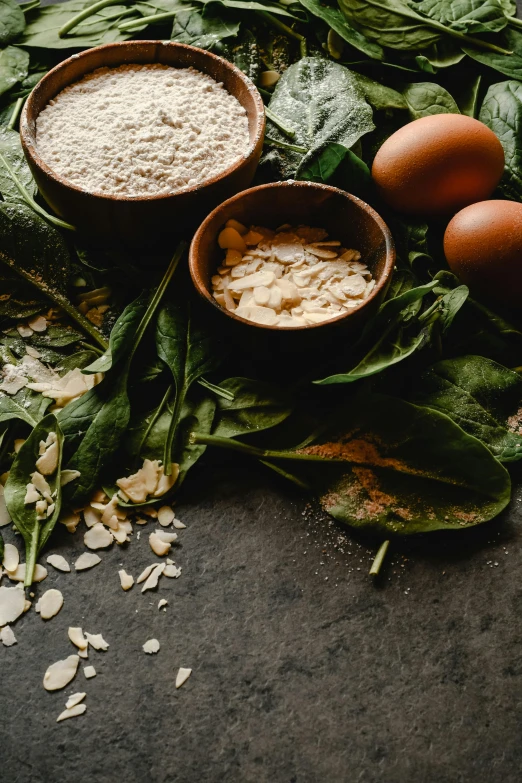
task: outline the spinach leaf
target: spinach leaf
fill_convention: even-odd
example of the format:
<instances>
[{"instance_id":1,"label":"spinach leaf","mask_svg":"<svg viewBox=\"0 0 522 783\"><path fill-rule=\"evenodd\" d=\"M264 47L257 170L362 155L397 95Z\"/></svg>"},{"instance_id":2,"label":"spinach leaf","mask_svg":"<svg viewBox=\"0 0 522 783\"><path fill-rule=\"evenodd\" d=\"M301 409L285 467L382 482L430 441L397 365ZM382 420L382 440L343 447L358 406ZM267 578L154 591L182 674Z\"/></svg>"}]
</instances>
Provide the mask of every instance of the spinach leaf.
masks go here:
<instances>
[{"instance_id":1,"label":"spinach leaf","mask_svg":"<svg viewBox=\"0 0 522 783\"><path fill-rule=\"evenodd\" d=\"M466 57L459 46L454 40L447 38L441 38L439 41L424 51L424 55L419 55L415 57L416 63L420 69L426 72L434 74L438 72L438 70L448 68L461 62Z\"/></svg>"},{"instance_id":2,"label":"spinach leaf","mask_svg":"<svg viewBox=\"0 0 522 783\"><path fill-rule=\"evenodd\" d=\"M46 48L55 50L64 49L82 49L96 46L102 44L126 40L133 34L118 29L119 17L115 17L116 12L125 13L127 6L123 4L104 8L89 18L85 24L75 28L68 36L60 37L57 32L73 17L93 4L91 0L66 0L66 2L41 8L28 22L19 44L24 47Z\"/></svg>"},{"instance_id":3,"label":"spinach leaf","mask_svg":"<svg viewBox=\"0 0 522 783\"><path fill-rule=\"evenodd\" d=\"M25 17L23 12L16 0L0 0L0 46L4 46L14 40L23 32L25 25Z\"/></svg>"},{"instance_id":4,"label":"spinach leaf","mask_svg":"<svg viewBox=\"0 0 522 783\"><path fill-rule=\"evenodd\" d=\"M118 318L111 331L108 347L104 354L83 369L83 373L92 374L100 372L105 373L121 361L128 354L138 327L147 309L149 296L142 294L139 298L129 304Z\"/></svg>"},{"instance_id":5,"label":"spinach leaf","mask_svg":"<svg viewBox=\"0 0 522 783\"><path fill-rule=\"evenodd\" d=\"M463 45L461 50L472 59L497 71L512 79L522 80L522 35L519 31L508 28L502 32L502 46L513 53L509 55L493 52L480 50L472 46Z\"/></svg>"},{"instance_id":6,"label":"spinach leaf","mask_svg":"<svg viewBox=\"0 0 522 783\"><path fill-rule=\"evenodd\" d=\"M434 266L434 261L430 253L427 239L428 225L422 221L413 219L393 216L390 220L390 224L393 234L397 252L399 268L410 270L418 277L426 277L426 273Z\"/></svg>"},{"instance_id":7,"label":"spinach leaf","mask_svg":"<svg viewBox=\"0 0 522 783\"><path fill-rule=\"evenodd\" d=\"M29 63L29 56L25 51L14 46L9 46L0 52L0 95L5 93L18 83L24 80L28 73ZM0 13L2 8L0 3Z\"/></svg>"},{"instance_id":8,"label":"spinach leaf","mask_svg":"<svg viewBox=\"0 0 522 783\"><path fill-rule=\"evenodd\" d=\"M228 42L229 46L222 54L241 70L255 83L258 81L262 67L260 47L256 38L252 32L247 29L243 29L237 41L232 42Z\"/></svg>"},{"instance_id":9,"label":"spinach leaf","mask_svg":"<svg viewBox=\"0 0 522 783\"><path fill-rule=\"evenodd\" d=\"M216 401L208 397L204 397L194 402L186 399L179 424L178 443L178 448L175 454L175 460L179 465L179 474L176 483L176 492L180 488L188 472L204 453L206 449L205 445L191 443L191 433L195 431L211 434L216 408Z\"/></svg>"},{"instance_id":10,"label":"spinach leaf","mask_svg":"<svg viewBox=\"0 0 522 783\"><path fill-rule=\"evenodd\" d=\"M380 60L384 60L384 50L381 46L362 35L349 25L346 19L338 8L321 3L320 0L299 0L300 4L312 15L321 19L345 41L359 51L373 59Z\"/></svg>"},{"instance_id":11,"label":"spinach leaf","mask_svg":"<svg viewBox=\"0 0 522 783\"><path fill-rule=\"evenodd\" d=\"M331 143L320 150L310 163L302 167L298 179L312 182L327 183L345 190L367 201L371 201L374 195L374 185L370 170L364 161L347 148L339 144Z\"/></svg>"},{"instance_id":12,"label":"spinach leaf","mask_svg":"<svg viewBox=\"0 0 522 783\"><path fill-rule=\"evenodd\" d=\"M273 150L265 157L271 160L285 177L295 176L299 177L320 151L329 144L334 143L350 148L365 134L374 129L371 110L353 74L341 65L327 60L311 57L305 57L287 69L277 84L269 104L270 111L291 128L295 135L291 142L308 150L306 154L285 150ZM269 121L269 136L279 141L285 141L285 136Z\"/></svg>"},{"instance_id":13,"label":"spinach leaf","mask_svg":"<svg viewBox=\"0 0 522 783\"><path fill-rule=\"evenodd\" d=\"M481 108L479 117L480 121L487 125L498 137L504 150L505 160L505 171L499 188L510 198L520 200L522 196L522 85L517 81L511 80L491 85L488 90Z\"/></svg>"},{"instance_id":14,"label":"spinach leaf","mask_svg":"<svg viewBox=\"0 0 522 783\"><path fill-rule=\"evenodd\" d=\"M174 18L171 40L199 47L205 49L212 49L219 42L226 38L234 37L238 34L240 26L239 21L226 20L226 14L220 13L203 12L198 9L179 12Z\"/></svg>"},{"instance_id":15,"label":"spinach leaf","mask_svg":"<svg viewBox=\"0 0 522 783\"><path fill-rule=\"evenodd\" d=\"M362 90L368 103L376 110L383 110L396 109L400 110L407 109L408 105L404 97L401 93L366 76L353 72L355 78Z\"/></svg>"},{"instance_id":16,"label":"spinach leaf","mask_svg":"<svg viewBox=\"0 0 522 783\"><path fill-rule=\"evenodd\" d=\"M464 33L478 33L497 32L506 27L507 21L500 0L424 0L420 3L415 3L415 8L418 12Z\"/></svg>"},{"instance_id":17,"label":"spinach leaf","mask_svg":"<svg viewBox=\"0 0 522 783\"><path fill-rule=\"evenodd\" d=\"M99 345L106 349L105 341L97 329L71 304L65 285L69 277L70 259L67 247L60 233L24 204L8 203L0 203L0 261L16 272L67 313L70 318Z\"/></svg>"},{"instance_id":18,"label":"spinach leaf","mask_svg":"<svg viewBox=\"0 0 522 783\"><path fill-rule=\"evenodd\" d=\"M208 331L197 324L193 317L191 303L187 298L186 292L179 288L176 296L163 305L159 312L156 327L156 346L158 355L170 369L174 380L176 395L168 433L165 441L163 461L166 475L170 475L173 455L177 448L178 428L184 403L190 388L199 378L215 369L220 361L217 352L213 348L213 342Z\"/></svg>"},{"instance_id":19,"label":"spinach leaf","mask_svg":"<svg viewBox=\"0 0 522 783\"><path fill-rule=\"evenodd\" d=\"M473 73L466 78L466 76L461 77L458 84L455 85L454 92L455 99L461 113L474 118L478 118L479 106L479 93L482 80L482 75Z\"/></svg>"},{"instance_id":20,"label":"spinach leaf","mask_svg":"<svg viewBox=\"0 0 522 783\"><path fill-rule=\"evenodd\" d=\"M406 84L403 94L407 104L410 116L413 120L432 115L442 113L460 113L457 104L447 90L435 83L423 82Z\"/></svg>"},{"instance_id":21,"label":"spinach leaf","mask_svg":"<svg viewBox=\"0 0 522 783\"><path fill-rule=\"evenodd\" d=\"M0 423L16 419L23 421L33 427L44 417L48 408L51 404L52 400L43 396L24 387L14 395L0 395Z\"/></svg>"},{"instance_id":22,"label":"spinach leaf","mask_svg":"<svg viewBox=\"0 0 522 783\"><path fill-rule=\"evenodd\" d=\"M482 356L464 356L458 358L440 361L429 368L410 386L408 398L413 403L435 409L447 415L466 432L483 442L500 462L511 462L522 458L522 378L516 373Z\"/></svg>"},{"instance_id":23,"label":"spinach leaf","mask_svg":"<svg viewBox=\"0 0 522 783\"><path fill-rule=\"evenodd\" d=\"M53 414L49 414L38 423L20 449L13 462L5 488L5 501L12 521L23 537L26 549L26 560L25 587L32 585L35 563L39 554L47 542L60 515L62 494L60 482L61 460L63 437L56 418ZM51 516L44 520L38 520L34 504L25 505L24 501L28 485L31 481L31 476L36 470L36 462L39 457L39 443L45 441L50 433L56 433L59 452L58 466L52 475L45 477L50 487L55 506Z\"/></svg>"},{"instance_id":24,"label":"spinach leaf","mask_svg":"<svg viewBox=\"0 0 522 783\"><path fill-rule=\"evenodd\" d=\"M441 33L437 26L433 27L428 20L416 12L401 0L338 0L341 10L351 24L361 33L369 39L387 47L412 51L425 49L439 40Z\"/></svg>"},{"instance_id":25,"label":"spinach leaf","mask_svg":"<svg viewBox=\"0 0 522 783\"><path fill-rule=\"evenodd\" d=\"M220 387L231 391L235 398L231 401L217 397L217 414L213 434L225 437L235 437L239 435L250 434L273 427L285 420L292 413L292 406L289 398L282 390L266 382L240 377L228 379L220 383Z\"/></svg>"}]
</instances>

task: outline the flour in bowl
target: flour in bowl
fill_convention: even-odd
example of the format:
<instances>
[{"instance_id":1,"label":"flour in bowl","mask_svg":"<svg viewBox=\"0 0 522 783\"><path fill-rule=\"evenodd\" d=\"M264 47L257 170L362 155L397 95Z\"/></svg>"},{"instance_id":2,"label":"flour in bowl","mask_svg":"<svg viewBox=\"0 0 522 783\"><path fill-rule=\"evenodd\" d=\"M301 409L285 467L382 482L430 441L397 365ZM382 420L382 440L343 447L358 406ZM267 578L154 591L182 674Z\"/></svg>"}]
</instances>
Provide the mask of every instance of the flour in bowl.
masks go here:
<instances>
[{"instance_id":1,"label":"flour in bowl","mask_svg":"<svg viewBox=\"0 0 522 783\"><path fill-rule=\"evenodd\" d=\"M223 172L246 155L249 147L248 116L239 101L208 75L191 68L179 69L159 64L141 65L133 64L110 68L100 68L60 92L41 112L36 121L37 149L44 162L60 176L86 191L117 196L138 196L168 194L201 184Z\"/></svg>"}]
</instances>

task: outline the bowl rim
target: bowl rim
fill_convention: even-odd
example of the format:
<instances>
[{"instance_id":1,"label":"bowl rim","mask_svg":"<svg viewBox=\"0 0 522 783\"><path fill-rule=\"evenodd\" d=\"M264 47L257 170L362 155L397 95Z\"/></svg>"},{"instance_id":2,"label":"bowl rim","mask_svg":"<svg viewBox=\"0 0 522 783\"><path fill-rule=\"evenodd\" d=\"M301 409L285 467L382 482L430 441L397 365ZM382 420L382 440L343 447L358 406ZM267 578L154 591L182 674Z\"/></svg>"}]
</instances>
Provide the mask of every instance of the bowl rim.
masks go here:
<instances>
[{"instance_id":1,"label":"bowl rim","mask_svg":"<svg viewBox=\"0 0 522 783\"><path fill-rule=\"evenodd\" d=\"M236 66L223 58L203 49L186 44L176 42L149 39L143 40L124 41L102 44L72 55L59 63L46 73L35 86L29 95L23 107L19 125L21 142L25 155L49 178L63 187L74 191L82 195L108 202L122 202L159 201L200 191L204 188L214 185L239 170L248 163L263 139L265 130L265 114L263 100L254 83ZM245 85L252 97L255 111L255 123L254 138L250 140L247 151L237 162L218 174L196 185L171 192L152 195L132 196L109 194L87 190L78 186L61 176L44 161L37 150L36 131L32 129L28 117L30 110L34 115L34 125L40 113L34 109L35 95L44 83L51 80L55 74L63 70L72 62L91 57L94 52L123 48L133 49L145 45L153 45L157 47L171 47L178 50L193 51L203 54L209 62L218 61L227 69L236 74ZM84 76L100 68L112 66L101 63L85 73ZM54 96L58 95L65 87L61 87ZM130 62L122 64L134 64Z\"/></svg>"},{"instance_id":2,"label":"bowl rim","mask_svg":"<svg viewBox=\"0 0 522 783\"><path fill-rule=\"evenodd\" d=\"M356 313L360 313L367 305L385 289L389 282L395 265L396 257L395 245L390 229L380 215L369 205L360 198L341 189L329 185L307 181L286 180L278 182L259 185L240 192L221 203L206 217L194 234L189 251L189 269L193 283L198 293L217 310L239 323L254 328L285 333L291 333L335 325ZM304 326L282 327L275 325L259 324L241 317L221 306L214 298L205 284L199 272L197 257L197 249L202 237L217 214L223 209L239 201L246 195L273 188L310 188L337 194L350 201L369 215L376 223L384 237L386 249L386 258L383 272L380 279L368 297L362 301L360 305L330 320L315 324L309 324Z\"/></svg>"}]
</instances>

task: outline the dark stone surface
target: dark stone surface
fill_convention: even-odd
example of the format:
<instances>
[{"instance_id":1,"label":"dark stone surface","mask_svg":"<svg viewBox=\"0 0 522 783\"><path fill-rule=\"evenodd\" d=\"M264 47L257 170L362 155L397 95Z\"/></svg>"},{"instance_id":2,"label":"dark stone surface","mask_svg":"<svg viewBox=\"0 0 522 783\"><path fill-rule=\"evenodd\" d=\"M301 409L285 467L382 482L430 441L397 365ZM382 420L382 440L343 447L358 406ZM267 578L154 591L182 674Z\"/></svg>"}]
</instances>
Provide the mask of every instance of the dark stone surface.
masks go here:
<instances>
[{"instance_id":1,"label":"dark stone surface","mask_svg":"<svg viewBox=\"0 0 522 783\"><path fill-rule=\"evenodd\" d=\"M180 580L163 580L157 593L122 592L116 572L121 565L136 576L152 560L147 538L152 526L142 528L141 540L101 554L104 562L89 572L62 574L52 570L38 591L57 585L66 601L59 615L46 623L31 611L15 625L18 646L0 649L3 717L0 723L0 761L2 780L37 783L81 779L99 783L181 782L300 783L356 781L394 783L519 782L520 776L522 590L519 511L516 503L508 518L465 536L433 537L391 556L381 584L373 587L367 572L374 548L357 542L276 479L254 467L205 461L187 484L177 514L188 526L173 558L184 568ZM41 683L47 665L74 652L66 636L69 624L103 634L110 643L109 651L89 653L99 676L87 682L81 672L64 692L46 693ZM59 725L54 723L69 693L87 690L87 714ZM81 535L62 534L53 550L71 559L83 550ZM177 692L173 684L179 665L193 668L192 678ZM145 656L140 645L155 635L162 645L158 656ZM156 608L161 596L170 601L166 613Z\"/></svg>"}]
</instances>

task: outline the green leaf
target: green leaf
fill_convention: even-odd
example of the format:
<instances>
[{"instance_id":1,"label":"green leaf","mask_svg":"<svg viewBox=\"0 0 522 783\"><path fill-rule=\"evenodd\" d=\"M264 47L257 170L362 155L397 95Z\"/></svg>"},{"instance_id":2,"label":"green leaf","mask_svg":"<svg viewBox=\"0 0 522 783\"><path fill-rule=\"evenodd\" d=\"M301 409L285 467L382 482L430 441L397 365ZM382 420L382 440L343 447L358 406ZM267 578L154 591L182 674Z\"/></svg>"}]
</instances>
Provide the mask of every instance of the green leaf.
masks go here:
<instances>
[{"instance_id":1,"label":"green leaf","mask_svg":"<svg viewBox=\"0 0 522 783\"><path fill-rule=\"evenodd\" d=\"M0 0L0 46L4 46L17 38L23 31L25 27L25 18L24 14L16 0Z\"/></svg>"},{"instance_id":2,"label":"green leaf","mask_svg":"<svg viewBox=\"0 0 522 783\"><path fill-rule=\"evenodd\" d=\"M213 423L216 410L216 401L208 397L204 397L197 402L186 399L179 424L178 447L174 455L174 459L179 465L179 474L176 483L176 492L180 488L188 472L200 458L206 450L206 446L199 444L193 444L190 440L190 436L193 431L209 434L212 430Z\"/></svg>"},{"instance_id":3,"label":"green leaf","mask_svg":"<svg viewBox=\"0 0 522 783\"><path fill-rule=\"evenodd\" d=\"M24 51L14 46L9 46L0 52L0 95L5 93L18 83L23 81L28 74L29 62L29 55ZM0 3L0 12L3 7Z\"/></svg>"},{"instance_id":4,"label":"green leaf","mask_svg":"<svg viewBox=\"0 0 522 783\"><path fill-rule=\"evenodd\" d=\"M506 27L507 21L500 0L424 0L420 3L415 3L415 8L418 12L464 33L474 33L497 32Z\"/></svg>"},{"instance_id":5,"label":"green leaf","mask_svg":"<svg viewBox=\"0 0 522 783\"><path fill-rule=\"evenodd\" d=\"M378 44L369 40L364 36L349 25L346 19L338 8L321 3L320 0L299 0L300 4L312 15L321 19L345 41L359 51L373 59L380 60L384 60L384 49Z\"/></svg>"},{"instance_id":6,"label":"green leaf","mask_svg":"<svg viewBox=\"0 0 522 783\"><path fill-rule=\"evenodd\" d=\"M171 40L205 49L212 49L219 42L227 38L237 36L241 24L237 21L226 21L223 14L217 14L206 11L193 10L191 11L183 11L175 16L171 36Z\"/></svg>"},{"instance_id":7,"label":"green leaf","mask_svg":"<svg viewBox=\"0 0 522 783\"><path fill-rule=\"evenodd\" d=\"M401 93L366 76L353 72L355 78L362 90L368 103L376 110L383 110L396 109L400 110L407 109L408 105L404 97Z\"/></svg>"},{"instance_id":8,"label":"green leaf","mask_svg":"<svg viewBox=\"0 0 522 783\"><path fill-rule=\"evenodd\" d=\"M70 19L89 6L94 4L93 0L67 0L66 2L41 8L27 23L24 34L18 43L24 47L50 48L55 50L64 49L84 49L106 43L127 40L133 34L118 30L118 18L113 15L118 11L124 13L127 9L127 5L112 6L103 9L88 19L86 23L76 28L63 38L59 37L58 32Z\"/></svg>"},{"instance_id":9,"label":"green leaf","mask_svg":"<svg viewBox=\"0 0 522 783\"><path fill-rule=\"evenodd\" d=\"M149 298L145 293L127 306L118 318L111 331L109 342L109 346L103 355L83 369L85 374L105 373L117 364L129 354L138 327L147 309Z\"/></svg>"},{"instance_id":10,"label":"green leaf","mask_svg":"<svg viewBox=\"0 0 522 783\"><path fill-rule=\"evenodd\" d=\"M26 567L25 586L31 586L33 579L34 567L39 554L47 542L59 517L61 508L61 492L60 477L63 436L56 418L53 414L49 414L38 423L20 449L11 467L5 487L5 501L12 521L23 537L26 549ZM59 451L58 466L52 475L45 478L50 487L55 507L50 517L44 520L38 520L34 504L25 505L24 501L28 485L31 481L31 476L36 470L36 462L39 457L39 443L46 440L51 432L56 433Z\"/></svg>"},{"instance_id":11,"label":"green leaf","mask_svg":"<svg viewBox=\"0 0 522 783\"><path fill-rule=\"evenodd\" d=\"M366 395L333 419L331 429L314 444L301 450L305 453L339 457L347 462L339 465L314 463L313 470L301 471L319 494L322 505L335 518L352 526L388 536L464 528L485 522L499 514L509 502L511 486L509 474L480 441L466 433L447 416L434 410L382 395Z\"/></svg>"},{"instance_id":12,"label":"green leaf","mask_svg":"<svg viewBox=\"0 0 522 783\"><path fill-rule=\"evenodd\" d=\"M408 399L413 403L435 409L447 415L466 432L483 442L499 461L510 462L522 459L522 378L516 373L495 362L480 356L465 356L435 363L412 383L408 392Z\"/></svg>"},{"instance_id":13,"label":"green leaf","mask_svg":"<svg viewBox=\"0 0 522 783\"><path fill-rule=\"evenodd\" d=\"M414 51L425 49L438 41L441 35L440 31L432 28L428 21L401 0L338 0L341 10L351 24L370 40L386 47Z\"/></svg>"},{"instance_id":14,"label":"green leaf","mask_svg":"<svg viewBox=\"0 0 522 783\"><path fill-rule=\"evenodd\" d=\"M423 82L407 84L403 92L404 97L407 103L410 115L413 120L432 115L442 113L460 113L457 104L447 90L435 83Z\"/></svg>"},{"instance_id":15,"label":"green leaf","mask_svg":"<svg viewBox=\"0 0 522 783\"><path fill-rule=\"evenodd\" d=\"M473 73L467 77L463 76L455 86L454 91L455 99L461 113L474 118L478 118L479 106L479 93L482 80L482 75Z\"/></svg>"},{"instance_id":16,"label":"green leaf","mask_svg":"<svg viewBox=\"0 0 522 783\"><path fill-rule=\"evenodd\" d=\"M269 104L269 109L296 133L291 143L308 149L307 154L279 150L270 152L266 157L274 162L284 177L299 177L320 150L333 142L349 149L365 134L373 130L372 112L353 74L341 65L327 60L307 56L287 69L277 84ZM269 136L277 140L289 141L270 121Z\"/></svg>"},{"instance_id":17,"label":"green leaf","mask_svg":"<svg viewBox=\"0 0 522 783\"><path fill-rule=\"evenodd\" d=\"M364 161L345 147L332 142L320 150L310 161L306 166L301 167L298 179L302 180L329 184L343 189L367 201L371 201L374 194L374 185L370 170Z\"/></svg>"},{"instance_id":18,"label":"green leaf","mask_svg":"<svg viewBox=\"0 0 522 783\"><path fill-rule=\"evenodd\" d=\"M467 45L462 45L462 50L472 59L497 71L512 79L522 80L522 34L517 30L513 30L509 27L503 31L502 36L501 45L514 54L508 55L487 51L483 51Z\"/></svg>"},{"instance_id":19,"label":"green leaf","mask_svg":"<svg viewBox=\"0 0 522 783\"><path fill-rule=\"evenodd\" d=\"M479 119L495 133L500 141L504 150L505 160L505 170L500 187L507 196L516 200L522 200L522 85L517 81L511 80L491 85L487 92L480 111Z\"/></svg>"},{"instance_id":20,"label":"green leaf","mask_svg":"<svg viewBox=\"0 0 522 783\"><path fill-rule=\"evenodd\" d=\"M225 437L235 437L239 435L252 434L275 426L285 420L292 413L292 406L288 397L282 390L266 382L240 377L228 379L220 383L220 387L231 391L235 398L231 401L219 397L216 399L217 405L217 414L213 434ZM199 428L193 427L195 431L202 432Z\"/></svg>"},{"instance_id":21,"label":"green leaf","mask_svg":"<svg viewBox=\"0 0 522 783\"><path fill-rule=\"evenodd\" d=\"M33 427L44 417L48 408L53 401L49 398L45 398L39 393L34 392L24 387L14 395L9 395L5 394L0 396L0 423L15 419L21 420Z\"/></svg>"}]
</instances>

